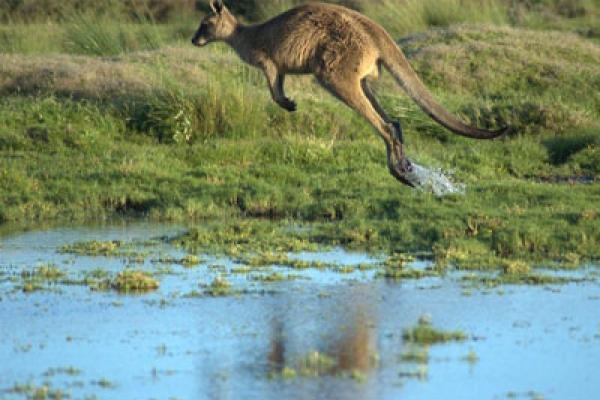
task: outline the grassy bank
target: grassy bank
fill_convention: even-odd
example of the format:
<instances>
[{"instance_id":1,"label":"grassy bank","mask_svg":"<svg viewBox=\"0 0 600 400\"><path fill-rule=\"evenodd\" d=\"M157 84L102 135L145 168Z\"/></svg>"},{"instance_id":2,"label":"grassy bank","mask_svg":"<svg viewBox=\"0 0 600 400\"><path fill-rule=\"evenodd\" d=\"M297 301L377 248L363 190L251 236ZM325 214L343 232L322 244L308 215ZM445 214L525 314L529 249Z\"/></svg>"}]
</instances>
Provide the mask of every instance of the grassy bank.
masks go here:
<instances>
[{"instance_id":1,"label":"grassy bank","mask_svg":"<svg viewBox=\"0 0 600 400\"><path fill-rule=\"evenodd\" d=\"M283 248L282 238L392 252L428 252L441 263L453 262L467 269L482 261L496 265L501 258L534 260L551 259L573 263L600 256L599 208L600 140L600 47L573 28L565 32L487 26L438 28L403 38L400 42L418 73L440 101L463 119L482 126L508 123L516 128L512 136L491 142L475 142L448 133L431 121L400 90L388 75L372 84L388 113L403 120L410 157L421 164L455 171L454 179L468 185L466 195L441 198L402 187L386 172L384 147L368 125L314 84L310 77L290 77L287 92L298 102L299 112L287 114L271 102L261 73L242 65L224 46L198 50L182 42L193 29L151 23L101 26L98 31L80 30L88 21L82 16L76 23L52 25L57 37L37 35L45 46L23 39L20 45L0 56L0 223L50 220L81 221L127 215L203 223L182 241L201 247L216 238L223 243L250 243L257 247ZM311 227L289 231L288 224Z\"/></svg>"}]
</instances>

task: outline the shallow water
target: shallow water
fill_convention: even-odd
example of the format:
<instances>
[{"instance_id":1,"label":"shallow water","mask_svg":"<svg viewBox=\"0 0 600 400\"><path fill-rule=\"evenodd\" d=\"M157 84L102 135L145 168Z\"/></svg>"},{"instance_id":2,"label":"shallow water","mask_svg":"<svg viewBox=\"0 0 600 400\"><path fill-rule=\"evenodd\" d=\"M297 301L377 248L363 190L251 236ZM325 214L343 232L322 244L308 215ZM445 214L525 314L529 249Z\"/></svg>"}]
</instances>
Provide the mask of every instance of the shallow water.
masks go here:
<instances>
[{"instance_id":1,"label":"shallow water","mask_svg":"<svg viewBox=\"0 0 600 400\"><path fill-rule=\"evenodd\" d=\"M271 283L252 280L250 275L228 273L235 264L229 259L204 256L202 265L192 268L151 262L166 254L182 257L185 253L161 242L144 243L147 239L181 232L183 228L146 224L85 228L62 228L0 236L0 399L25 399L26 395L11 390L17 384L71 393L71 398L126 399L452 399L502 399L509 398L594 400L600 391L600 290L596 266L573 273L587 278L584 282L549 286L503 286L492 289L465 288L460 275L395 282L374 277L375 269L344 274L334 270L301 270L297 279ZM92 291L83 285L49 284L46 290L24 293L19 287L20 271L51 262L75 277L98 268L116 272L127 267L162 272L158 291L128 296L112 291ZM428 313L435 328L466 332L468 341L431 346L426 365L402 360L410 346L403 342L402 332ZM92 257L56 253L63 244L93 239L134 241L146 255L144 263L131 265L124 257ZM284 367L296 367L317 353L326 355L337 366L323 376L282 378ZM209 283L221 275L245 293L227 297L185 296L202 290L201 284ZM337 251L315 254L300 254L295 257L326 259L349 265L377 261L367 255Z\"/></svg>"}]
</instances>

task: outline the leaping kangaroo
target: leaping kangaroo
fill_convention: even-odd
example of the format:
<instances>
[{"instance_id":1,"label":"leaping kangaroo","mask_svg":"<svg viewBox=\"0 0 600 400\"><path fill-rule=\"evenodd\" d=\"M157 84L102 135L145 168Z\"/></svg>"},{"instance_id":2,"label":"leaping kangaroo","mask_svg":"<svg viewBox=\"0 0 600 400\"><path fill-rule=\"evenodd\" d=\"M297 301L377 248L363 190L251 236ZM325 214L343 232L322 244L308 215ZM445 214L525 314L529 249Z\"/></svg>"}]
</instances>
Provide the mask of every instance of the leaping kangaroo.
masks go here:
<instances>
[{"instance_id":1,"label":"leaping kangaroo","mask_svg":"<svg viewBox=\"0 0 600 400\"><path fill-rule=\"evenodd\" d=\"M506 132L508 127L493 131L470 126L457 119L439 104L423 84L410 65L401 50L387 32L379 25L357 12L338 5L323 3L308 3L289 10L263 23L252 25L242 25L220 0L211 0L212 13L203 18L192 40L193 45L202 46L215 41L223 41L232 47L242 60L264 71L273 101L288 111L296 111L296 103L284 95L284 80L286 74L313 74L321 85L336 97L352 108L370 123L386 143L388 169L395 178L406 185L415 186L408 176L413 167L404 154L404 141L400 123L391 119L382 108L367 85L367 77L378 77L382 65L392 74L398 83L425 113L437 122L451 131L463 136L478 139L492 139Z\"/></svg>"}]
</instances>

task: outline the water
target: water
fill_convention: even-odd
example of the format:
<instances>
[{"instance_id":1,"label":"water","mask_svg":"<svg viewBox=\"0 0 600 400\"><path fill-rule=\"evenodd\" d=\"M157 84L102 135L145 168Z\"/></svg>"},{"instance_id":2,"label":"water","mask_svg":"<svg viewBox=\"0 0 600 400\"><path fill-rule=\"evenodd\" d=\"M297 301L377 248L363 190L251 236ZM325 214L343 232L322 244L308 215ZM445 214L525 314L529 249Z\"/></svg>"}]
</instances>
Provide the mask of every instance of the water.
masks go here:
<instances>
[{"instance_id":1,"label":"water","mask_svg":"<svg viewBox=\"0 0 600 400\"><path fill-rule=\"evenodd\" d=\"M145 242L150 238L178 233L180 227L139 224L105 227L48 229L0 237L0 399L27 399L10 389L17 384L69 393L72 398L123 399L399 399L521 399L593 400L600 391L600 291L596 266L574 273L587 278L584 282L545 287L507 286L491 289L466 289L459 274L413 281L391 282L373 277L376 271L370 270L342 274L333 270L292 271L301 275L298 279L272 283L253 280L251 275L227 273L236 265L232 260L205 256L202 265L191 269L174 263L167 268L151 261L167 253L179 258L186 253L160 242ZM116 272L127 267L152 271L161 270L159 291L127 296L113 291L94 292L82 285L55 284L42 291L24 293L18 289L21 270L52 262L74 277L98 268ZM401 333L428 313L435 328L464 331L469 337L465 342L432 345L426 365L404 361L401 355L410 350ZM68 255L55 252L61 245L83 240L121 240L139 243L139 250L147 253L143 263L131 265L128 259ZM294 368L317 354L325 355L337 365L328 373L318 377L281 378L283 367ZM227 297L188 297L218 275L228 278L236 288L244 288L246 293ZM300 254L295 257L326 259L354 265L375 260L367 255L336 250L328 253ZM413 267L427 267L422 262Z\"/></svg>"},{"instance_id":2,"label":"water","mask_svg":"<svg viewBox=\"0 0 600 400\"><path fill-rule=\"evenodd\" d=\"M464 184L452 182L448 176L452 174L445 172L440 169L429 169L412 162L412 170L405 174L405 177L414 184L417 189L432 192L438 197L450 194L464 194L466 189Z\"/></svg>"}]
</instances>

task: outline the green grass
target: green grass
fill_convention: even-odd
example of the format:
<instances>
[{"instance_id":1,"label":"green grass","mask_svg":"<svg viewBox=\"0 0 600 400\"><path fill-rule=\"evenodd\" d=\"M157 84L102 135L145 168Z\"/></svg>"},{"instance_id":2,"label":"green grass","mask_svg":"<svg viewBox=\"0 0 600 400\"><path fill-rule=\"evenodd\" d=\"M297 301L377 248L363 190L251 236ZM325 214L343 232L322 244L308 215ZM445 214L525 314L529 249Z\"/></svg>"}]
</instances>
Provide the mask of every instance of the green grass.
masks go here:
<instances>
[{"instance_id":1,"label":"green grass","mask_svg":"<svg viewBox=\"0 0 600 400\"><path fill-rule=\"evenodd\" d=\"M123 293L139 293L146 292L158 289L160 283L152 277L150 273L144 271L130 270L125 270L118 273L111 283L111 287L117 291Z\"/></svg>"},{"instance_id":2,"label":"green grass","mask_svg":"<svg viewBox=\"0 0 600 400\"><path fill-rule=\"evenodd\" d=\"M161 25L142 21L100 25L88 30L89 17L71 16L63 24L29 25L37 41L28 37L23 24L13 22L0 28L10 38L0 56L0 224L34 221L83 221L124 216L149 217L153 219L204 222L178 241L194 251L217 249L235 254L252 247L257 252L300 251L323 245L367 250L419 254L424 251L441 267L450 264L463 269L488 267L502 269L500 259L549 260L600 258L600 229L598 225L600 101L600 47L579 31L598 10L586 2L584 14L570 18L565 32L506 27L462 25L428 30L400 41L414 68L443 105L464 119L478 125L493 127L507 123L516 128L511 136L494 141L477 142L452 135L434 123L406 97L388 75L372 84L386 111L403 122L409 157L422 165L456 171L453 178L468 185L466 194L439 198L400 186L387 172L383 145L368 125L316 85L310 77L289 77L285 89L300 104L297 113L287 114L271 101L261 72L243 65L224 45L199 50L182 43L196 28L175 22ZM490 11L477 20L439 15L450 23L503 23L494 19L500 3L481 2ZM406 270L389 268L390 275L402 277ZM365 12L376 17L374 5L363 4ZM553 2L542 2L546 10L558 10ZM386 2L382 1L377 12L385 12Z\"/></svg>"},{"instance_id":3,"label":"green grass","mask_svg":"<svg viewBox=\"0 0 600 400\"><path fill-rule=\"evenodd\" d=\"M404 343L419 346L426 346L443 343L456 341L460 342L466 340L467 337L465 333L461 331L446 331L435 328L425 321L421 321L413 327L403 330L402 336Z\"/></svg>"}]
</instances>

